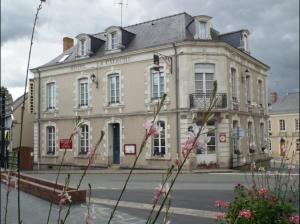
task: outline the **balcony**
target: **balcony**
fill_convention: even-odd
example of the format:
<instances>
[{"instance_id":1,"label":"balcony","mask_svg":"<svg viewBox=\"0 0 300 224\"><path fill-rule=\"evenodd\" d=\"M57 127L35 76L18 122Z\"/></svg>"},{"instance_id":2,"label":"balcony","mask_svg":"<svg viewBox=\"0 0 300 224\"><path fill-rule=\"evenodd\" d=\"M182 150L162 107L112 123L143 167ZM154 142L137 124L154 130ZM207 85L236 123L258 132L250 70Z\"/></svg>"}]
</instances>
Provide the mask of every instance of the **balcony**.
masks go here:
<instances>
[{"instance_id":1,"label":"balcony","mask_svg":"<svg viewBox=\"0 0 300 224\"><path fill-rule=\"evenodd\" d=\"M192 93L194 94L190 94L190 108L200 109L203 110L207 110L209 107L211 103L213 96L213 94L209 93ZM214 106L213 105L212 110L219 110L226 109L227 107L227 97L226 93L217 93L216 96L216 102Z\"/></svg>"}]
</instances>

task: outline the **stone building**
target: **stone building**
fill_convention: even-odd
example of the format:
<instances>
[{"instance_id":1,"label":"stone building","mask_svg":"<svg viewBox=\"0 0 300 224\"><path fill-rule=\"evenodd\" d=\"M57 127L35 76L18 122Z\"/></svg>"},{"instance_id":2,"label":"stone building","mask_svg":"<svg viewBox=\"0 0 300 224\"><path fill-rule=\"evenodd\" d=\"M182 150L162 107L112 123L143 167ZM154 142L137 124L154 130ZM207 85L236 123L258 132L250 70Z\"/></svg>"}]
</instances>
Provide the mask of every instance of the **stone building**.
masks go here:
<instances>
[{"instance_id":1,"label":"stone building","mask_svg":"<svg viewBox=\"0 0 300 224\"><path fill-rule=\"evenodd\" d=\"M198 164L214 164L220 167L236 167L250 161L249 145L254 142L258 149L252 154L255 159L267 159L269 155L261 150L264 139L267 135L267 116L266 83L268 66L251 56L248 42L249 30L241 30L228 33L221 33L213 28L211 16L192 16L186 13L178 14L125 27L111 26L99 33L93 34L82 33L76 36L76 42L70 37L63 38L63 52L58 56L46 64L31 70L35 75L31 83L34 87L33 113L35 114L34 135L34 149L35 163L41 166L51 166L58 165L63 152L59 146L62 139L67 139L79 116L83 123L80 128L81 133L73 139L72 148L67 153L65 163L71 166L81 166L87 163L86 154L89 148L96 143L102 129L106 133L95 162L96 166L111 166L128 167L132 164L145 132L142 125L147 121L151 120L154 106L164 93L168 95L159 118L160 136L149 141L138 162L137 166L141 168L166 168L177 158L181 156L181 143L186 139L188 132L193 130L196 126L195 118L201 119L200 113L207 109L212 95L213 80L218 82L217 104L213 108L214 118L205 125L206 129L215 131L209 132L210 140L206 150L197 149L197 154L191 157L190 163L196 166L192 161L197 159ZM159 68L153 63L153 55L159 55Z\"/></svg>"},{"instance_id":2,"label":"stone building","mask_svg":"<svg viewBox=\"0 0 300 224\"><path fill-rule=\"evenodd\" d=\"M290 92L280 100L276 102L277 97L271 97L275 99L269 110L269 126L268 124L270 138L271 142L272 154L275 157L287 156L290 158L295 155L294 160L299 161L300 138L299 133L299 129L300 125L299 120L299 91L294 92ZM273 93L272 96L277 95Z\"/></svg>"}]
</instances>

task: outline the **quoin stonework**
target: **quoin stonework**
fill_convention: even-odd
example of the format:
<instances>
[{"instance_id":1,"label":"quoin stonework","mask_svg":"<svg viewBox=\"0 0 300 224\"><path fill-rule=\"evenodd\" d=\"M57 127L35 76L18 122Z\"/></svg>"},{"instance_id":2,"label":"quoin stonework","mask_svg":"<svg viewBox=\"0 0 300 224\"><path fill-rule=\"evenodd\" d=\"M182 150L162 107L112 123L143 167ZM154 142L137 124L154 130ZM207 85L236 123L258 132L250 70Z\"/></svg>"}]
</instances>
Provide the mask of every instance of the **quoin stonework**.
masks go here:
<instances>
[{"instance_id":1,"label":"quoin stonework","mask_svg":"<svg viewBox=\"0 0 300 224\"><path fill-rule=\"evenodd\" d=\"M134 159L144 134L143 123L151 120L154 107L165 92L167 97L157 123L160 128L160 135L148 142L147 146L138 162L137 167L144 168L167 168L176 158L181 157L181 144L186 138L189 132L195 131L203 118L201 112L207 110L211 100L214 79L218 83L217 102L213 108L214 116L205 126L206 130L214 130L209 132L210 140L205 150L200 148L190 157L189 165L195 167L201 164L212 164L224 168L230 168L240 166L250 162L250 157L259 160L268 160L269 154L265 148L266 138L268 137L267 122L266 82L268 66L251 55L248 40L250 33L247 29L225 33L221 33L214 29L211 17L203 15L193 17L186 12L125 27L111 26L100 33L92 34L83 33L76 36L75 41L71 38L64 38L64 51L49 63L33 69L34 77L31 83L34 89L33 112L35 116L34 129L34 164L44 167L54 166L59 164L63 151L60 147L61 139L67 139L80 116L81 121L80 132L72 141L72 147L67 153L65 163L71 166L81 166L87 163L86 153L96 142L102 129L106 132L94 165L106 167L114 165L122 167L130 167ZM159 66L154 65L153 55L159 56ZM249 146L255 144L254 150Z\"/></svg>"}]
</instances>

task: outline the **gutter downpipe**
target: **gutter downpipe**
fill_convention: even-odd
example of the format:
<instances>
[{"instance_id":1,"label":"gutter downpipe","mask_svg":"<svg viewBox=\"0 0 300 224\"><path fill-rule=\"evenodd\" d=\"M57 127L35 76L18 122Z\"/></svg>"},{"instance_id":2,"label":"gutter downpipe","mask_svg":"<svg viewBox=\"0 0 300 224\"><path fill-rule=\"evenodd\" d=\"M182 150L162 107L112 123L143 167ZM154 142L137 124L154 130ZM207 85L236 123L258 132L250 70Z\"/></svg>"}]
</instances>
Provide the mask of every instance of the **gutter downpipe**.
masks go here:
<instances>
[{"instance_id":1,"label":"gutter downpipe","mask_svg":"<svg viewBox=\"0 0 300 224\"><path fill-rule=\"evenodd\" d=\"M40 161L41 153L40 153L41 151L40 146L41 146L40 142L41 144L40 136L41 138L40 133L40 104L41 88L41 78L40 71L41 70L37 69L38 73L38 120L37 118L38 122L38 160L37 162L38 166L38 170L40 170Z\"/></svg>"},{"instance_id":2,"label":"gutter downpipe","mask_svg":"<svg viewBox=\"0 0 300 224\"><path fill-rule=\"evenodd\" d=\"M176 99L175 103L176 111L176 137L177 135L176 141L177 145L176 148L178 156L179 158L180 156L180 132L179 127L180 129L179 122L180 122L179 115L179 80L178 63L178 58L177 49L175 43L173 43L174 52L175 66L175 77L176 75L175 84L175 91Z\"/></svg>"}]
</instances>

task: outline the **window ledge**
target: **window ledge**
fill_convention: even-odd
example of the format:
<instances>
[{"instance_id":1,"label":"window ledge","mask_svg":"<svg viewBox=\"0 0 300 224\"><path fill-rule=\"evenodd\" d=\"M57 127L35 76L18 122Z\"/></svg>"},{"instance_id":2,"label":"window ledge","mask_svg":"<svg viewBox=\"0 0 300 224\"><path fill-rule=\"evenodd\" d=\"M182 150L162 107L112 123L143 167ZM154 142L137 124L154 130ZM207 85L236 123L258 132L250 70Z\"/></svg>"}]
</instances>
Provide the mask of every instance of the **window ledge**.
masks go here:
<instances>
[{"instance_id":1,"label":"window ledge","mask_svg":"<svg viewBox=\"0 0 300 224\"><path fill-rule=\"evenodd\" d=\"M113 109L124 108L125 106L126 105L122 103L114 104L108 104L108 103L104 105L104 108L107 109Z\"/></svg>"},{"instance_id":2,"label":"window ledge","mask_svg":"<svg viewBox=\"0 0 300 224\"><path fill-rule=\"evenodd\" d=\"M81 159L88 159L87 154L82 154L74 156L74 158Z\"/></svg>"},{"instance_id":3,"label":"window ledge","mask_svg":"<svg viewBox=\"0 0 300 224\"><path fill-rule=\"evenodd\" d=\"M167 160L171 160L171 155L170 153L166 153L163 157L159 156L154 156L147 153L146 156L146 158L144 159L149 160L160 160L164 161Z\"/></svg>"},{"instance_id":4,"label":"window ledge","mask_svg":"<svg viewBox=\"0 0 300 224\"><path fill-rule=\"evenodd\" d=\"M118 49L106 49L105 55L106 54L118 53L121 52L121 48L116 48Z\"/></svg>"},{"instance_id":5,"label":"window ledge","mask_svg":"<svg viewBox=\"0 0 300 224\"><path fill-rule=\"evenodd\" d=\"M56 154L54 155L48 154L43 154L42 157L47 158L57 158L60 157Z\"/></svg>"},{"instance_id":6,"label":"window ledge","mask_svg":"<svg viewBox=\"0 0 300 224\"><path fill-rule=\"evenodd\" d=\"M84 106L80 107L76 107L72 109L75 111L85 111L92 110L92 107L88 106Z\"/></svg>"},{"instance_id":7,"label":"window ledge","mask_svg":"<svg viewBox=\"0 0 300 224\"><path fill-rule=\"evenodd\" d=\"M160 99L148 99L146 103L145 101L145 106L155 106L159 101L160 103ZM164 102L165 105L169 105L171 103L170 99L166 99Z\"/></svg>"},{"instance_id":8,"label":"window ledge","mask_svg":"<svg viewBox=\"0 0 300 224\"><path fill-rule=\"evenodd\" d=\"M47 114L58 113L59 112L58 108L54 108L56 109L47 109L43 111L43 112Z\"/></svg>"}]
</instances>

